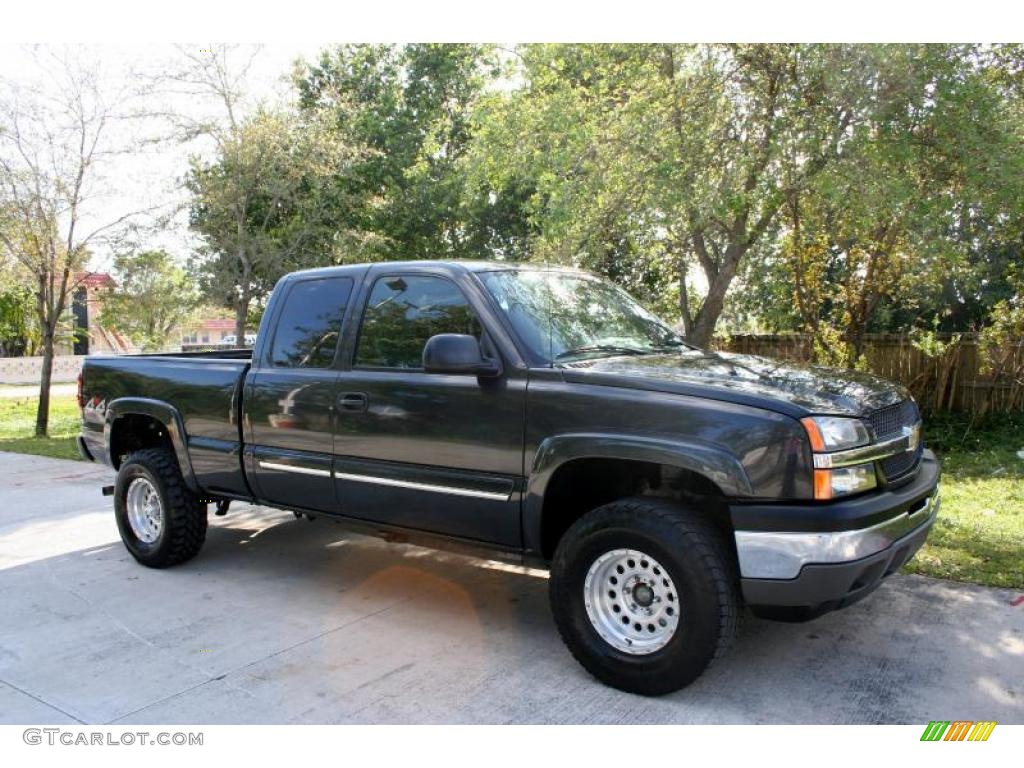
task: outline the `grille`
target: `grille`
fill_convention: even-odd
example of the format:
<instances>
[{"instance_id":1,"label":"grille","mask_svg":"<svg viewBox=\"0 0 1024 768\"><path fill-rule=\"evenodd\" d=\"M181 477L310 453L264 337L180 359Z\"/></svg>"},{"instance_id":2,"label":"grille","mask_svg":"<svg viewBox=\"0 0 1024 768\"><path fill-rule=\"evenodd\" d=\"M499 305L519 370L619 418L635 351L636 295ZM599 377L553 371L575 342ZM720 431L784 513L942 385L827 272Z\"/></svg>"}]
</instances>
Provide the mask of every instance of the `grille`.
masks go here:
<instances>
[{"instance_id":1,"label":"grille","mask_svg":"<svg viewBox=\"0 0 1024 768\"><path fill-rule=\"evenodd\" d=\"M917 465L922 453L922 447L919 445L915 451L906 451L891 457L882 461L881 464L884 474L888 480L898 479L912 470Z\"/></svg>"},{"instance_id":2,"label":"grille","mask_svg":"<svg viewBox=\"0 0 1024 768\"><path fill-rule=\"evenodd\" d=\"M876 440L880 441L901 435L903 427L912 426L920 420L919 412L914 402L909 399L900 403L877 410L870 414L869 419ZM903 452L882 461L881 466L887 480L897 479L909 473L916 467L921 457L923 446L919 444L916 450Z\"/></svg>"},{"instance_id":3,"label":"grille","mask_svg":"<svg viewBox=\"0 0 1024 768\"><path fill-rule=\"evenodd\" d=\"M919 421L919 413L915 403L910 400L879 409L871 413L869 418L876 440L883 440L900 435L904 426L911 426Z\"/></svg>"}]
</instances>

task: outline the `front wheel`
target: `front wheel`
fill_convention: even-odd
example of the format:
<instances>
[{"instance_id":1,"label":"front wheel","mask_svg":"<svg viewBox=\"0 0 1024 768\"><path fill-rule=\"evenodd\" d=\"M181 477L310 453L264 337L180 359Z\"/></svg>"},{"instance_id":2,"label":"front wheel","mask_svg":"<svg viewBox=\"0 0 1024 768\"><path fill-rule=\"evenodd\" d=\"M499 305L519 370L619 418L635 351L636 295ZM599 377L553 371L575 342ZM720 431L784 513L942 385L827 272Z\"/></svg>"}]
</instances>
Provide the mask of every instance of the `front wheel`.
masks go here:
<instances>
[{"instance_id":1,"label":"front wheel","mask_svg":"<svg viewBox=\"0 0 1024 768\"><path fill-rule=\"evenodd\" d=\"M125 546L138 562L149 567L162 568L183 563L196 555L204 544L207 527L206 507L186 485L175 457L168 449L145 449L131 454L120 467L115 486L114 500L116 521Z\"/></svg>"},{"instance_id":2,"label":"front wheel","mask_svg":"<svg viewBox=\"0 0 1024 768\"><path fill-rule=\"evenodd\" d=\"M645 695L660 695L680 689L696 679L714 659L724 653L736 633L738 606L735 566L719 532L701 516L674 501L652 498L636 498L617 501L591 511L576 522L562 538L553 559L549 589L553 613L562 638L576 659L596 678L616 688Z\"/></svg>"}]
</instances>

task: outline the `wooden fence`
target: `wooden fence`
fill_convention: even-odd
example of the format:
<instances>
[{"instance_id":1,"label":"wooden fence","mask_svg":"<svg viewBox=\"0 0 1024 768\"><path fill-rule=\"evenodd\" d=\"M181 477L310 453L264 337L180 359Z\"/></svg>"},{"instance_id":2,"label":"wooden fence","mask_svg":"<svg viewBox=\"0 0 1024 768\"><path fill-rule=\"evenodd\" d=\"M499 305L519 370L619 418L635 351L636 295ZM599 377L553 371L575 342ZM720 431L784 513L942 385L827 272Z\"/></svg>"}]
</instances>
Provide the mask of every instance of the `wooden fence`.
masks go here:
<instances>
[{"instance_id":1,"label":"wooden fence","mask_svg":"<svg viewBox=\"0 0 1024 768\"><path fill-rule=\"evenodd\" d=\"M988 413L1024 410L1024 340L1018 340L1007 347L986 353L979 345L976 334L939 334L940 348L931 354L914 345L908 335L867 334L864 353L869 370L879 375L899 382L908 388L923 409L930 412L947 411L966 411L979 416ZM813 340L806 334L760 334L756 335L738 335L716 340L718 349L802 362L813 361Z\"/></svg>"}]
</instances>

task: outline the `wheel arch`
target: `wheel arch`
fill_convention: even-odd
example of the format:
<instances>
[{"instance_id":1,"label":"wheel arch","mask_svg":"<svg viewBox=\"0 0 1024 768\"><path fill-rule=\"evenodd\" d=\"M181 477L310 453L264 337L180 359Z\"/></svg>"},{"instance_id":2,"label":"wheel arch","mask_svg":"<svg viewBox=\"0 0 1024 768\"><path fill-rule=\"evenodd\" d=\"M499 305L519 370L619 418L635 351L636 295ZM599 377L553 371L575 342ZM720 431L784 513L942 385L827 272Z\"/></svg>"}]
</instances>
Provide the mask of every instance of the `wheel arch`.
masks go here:
<instances>
[{"instance_id":1,"label":"wheel arch","mask_svg":"<svg viewBox=\"0 0 1024 768\"><path fill-rule=\"evenodd\" d=\"M751 484L739 460L721 447L693 441L666 440L654 437L586 433L556 436L545 440L538 449L528 480L523 509L523 530L524 550L529 558L549 561L562 534L585 512L616 499L644 493L678 498L684 494L721 500L751 494ZM716 515L718 525L731 526L725 506L722 515Z\"/></svg>"},{"instance_id":2,"label":"wheel arch","mask_svg":"<svg viewBox=\"0 0 1024 768\"><path fill-rule=\"evenodd\" d=\"M112 467L117 470L121 463L121 457L132 450L157 447L169 448L176 458L186 485L192 491L200 491L195 479L188 450L187 437L180 412L170 404L153 398L118 398L107 405L104 427L104 444Z\"/></svg>"}]
</instances>

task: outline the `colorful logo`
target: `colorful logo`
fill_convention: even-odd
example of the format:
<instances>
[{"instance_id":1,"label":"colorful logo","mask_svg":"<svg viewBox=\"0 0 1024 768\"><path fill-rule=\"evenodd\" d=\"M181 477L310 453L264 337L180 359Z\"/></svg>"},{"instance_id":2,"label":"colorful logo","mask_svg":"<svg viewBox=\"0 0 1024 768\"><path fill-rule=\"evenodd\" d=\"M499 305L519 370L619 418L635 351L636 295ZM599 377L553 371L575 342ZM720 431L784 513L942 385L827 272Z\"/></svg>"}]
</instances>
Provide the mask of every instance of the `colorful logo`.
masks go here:
<instances>
[{"instance_id":1,"label":"colorful logo","mask_svg":"<svg viewBox=\"0 0 1024 768\"><path fill-rule=\"evenodd\" d=\"M931 721L926 728L920 740L925 741L987 741L997 723L993 721Z\"/></svg>"}]
</instances>

